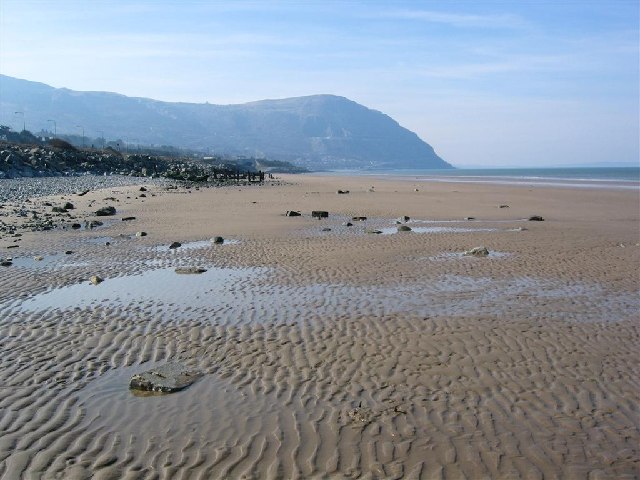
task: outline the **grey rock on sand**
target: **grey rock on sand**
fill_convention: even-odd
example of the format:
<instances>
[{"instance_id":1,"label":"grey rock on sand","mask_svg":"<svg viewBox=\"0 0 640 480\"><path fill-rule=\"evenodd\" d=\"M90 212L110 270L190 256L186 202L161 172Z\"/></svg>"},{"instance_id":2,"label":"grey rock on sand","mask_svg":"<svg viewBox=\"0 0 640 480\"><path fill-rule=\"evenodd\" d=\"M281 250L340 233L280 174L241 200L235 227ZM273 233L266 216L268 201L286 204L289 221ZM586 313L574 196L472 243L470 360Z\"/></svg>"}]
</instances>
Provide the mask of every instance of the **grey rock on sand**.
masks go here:
<instances>
[{"instance_id":1,"label":"grey rock on sand","mask_svg":"<svg viewBox=\"0 0 640 480\"><path fill-rule=\"evenodd\" d=\"M176 249L182 246L182 244L181 243L176 241L171 243L168 248L171 249Z\"/></svg>"},{"instance_id":2,"label":"grey rock on sand","mask_svg":"<svg viewBox=\"0 0 640 480\"><path fill-rule=\"evenodd\" d=\"M528 218L529 221L544 221L544 218L541 216L537 215L533 215Z\"/></svg>"},{"instance_id":3,"label":"grey rock on sand","mask_svg":"<svg viewBox=\"0 0 640 480\"><path fill-rule=\"evenodd\" d=\"M96 275L95 275L90 278L90 282L94 285L97 285L103 282L104 280L100 277Z\"/></svg>"},{"instance_id":4,"label":"grey rock on sand","mask_svg":"<svg viewBox=\"0 0 640 480\"><path fill-rule=\"evenodd\" d=\"M292 210L285 212L285 216L291 217L300 216L301 216L301 213L298 211L290 211Z\"/></svg>"},{"instance_id":5,"label":"grey rock on sand","mask_svg":"<svg viewBox=\"0 0 640 480\"><path fill-rule=\"evenodd\" d=\"M408 232L412 230L409 226L405 225L401 225L397 227L397 231L400 232Z\"/></svg>"},{"instance_id":6,"label":"grey rock on sand","mask_svg":"<svg viewBox=\"0 0 640 480\"><path fill-rule=\"evenodd\" d=\"M211 241L214 244L223 244L224 242L224 238L220 236L216 236L212 238Z\"/></svg>"},{"instance_id":7,"label":"grey rock on sand","mask_svg":"<svg viewBox=\"0 0 640 480\"><path fill-rule=\"evenodd\" d=\"M169 393L180 391L188 387L201 377L203 373L196 370L189 369L178 363L170 363L148 370L144 372L135 374L131 377L129 385L130 389L136 390Z\"/></svg>"},{"instance_id":8,"label":"grey rock on sand","mask_svg":"<svg viewBox=\"0 0 640 480\"><path fill-rule=\"evenodd\" d=\"M471 248L473 249L464 252L463 255L467 256L484 257L488 256L489 252L487 248L483 246L478 246L480 247Z\"/></svg>"}]
</instances>

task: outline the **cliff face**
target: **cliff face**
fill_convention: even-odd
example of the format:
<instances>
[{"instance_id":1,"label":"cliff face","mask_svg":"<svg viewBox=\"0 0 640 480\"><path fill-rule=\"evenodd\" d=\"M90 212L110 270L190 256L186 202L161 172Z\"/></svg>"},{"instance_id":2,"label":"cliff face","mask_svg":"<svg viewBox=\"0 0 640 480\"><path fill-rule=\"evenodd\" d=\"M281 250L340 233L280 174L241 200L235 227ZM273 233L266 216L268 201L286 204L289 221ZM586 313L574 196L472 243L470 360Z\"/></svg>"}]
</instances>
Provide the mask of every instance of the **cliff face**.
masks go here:
<instances>
[{"instance_id":1,"label":"cliff face","mask_svg":"<svg viewBox=\"0 0 640 480\"><path fill-rule=\"evenodd\" d=\"M341 97L330 95L318 95L278 100L267 100L238 105L219 105L163 102L102 92L78 92L0 75L0 124L16 126L15 110L23 112L29 130L51 129L50 119L56 119L58 132L78 132L77 124L84 126L87 136L97 137L101 131L108 138L128 138L144 144L171 145L186 148L207 149L220 154L235 154L289 161L297 165L313 169L341 168L348 169L371 168L452 168L435 153L432 147L388 116Z\"/></svg>"}]
</instances>

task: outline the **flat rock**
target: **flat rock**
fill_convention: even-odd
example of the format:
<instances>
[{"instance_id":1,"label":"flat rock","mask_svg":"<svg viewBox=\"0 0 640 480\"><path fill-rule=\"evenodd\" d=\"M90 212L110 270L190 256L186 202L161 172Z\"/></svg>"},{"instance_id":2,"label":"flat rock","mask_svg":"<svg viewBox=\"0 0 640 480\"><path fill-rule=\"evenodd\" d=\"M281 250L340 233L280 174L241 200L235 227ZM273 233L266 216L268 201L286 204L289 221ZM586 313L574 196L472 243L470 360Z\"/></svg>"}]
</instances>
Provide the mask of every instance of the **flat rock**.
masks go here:
<instances>
[{"instance_id":1,"label":"flat rock","mask_svg":"<svg viewBox=\"0 0 640 480\"><path fill-rule=\"evenodd\" d=\"M284 216L291 217L301 216L301 213L298 211L287 211Z\"/></svg>"},{"instance_id":2,"label":"flat rock","mask_svg":"<svg viewBox=\"0 0 640 480\"><path fill-rule=\"evenodd\" d=\"M533 215L528 218L529 221L544 221L544 218L541 216L537 215Z\"/></svg>"},{"instance_id":3,"label":"flat rock","mask_svg":"<svg viewBox=\"0 0 640 480\"><path fill-rule=\"evenodd\" d=\"M175 269L175 273L180 274L199 274L203 273L207 271L205 268L199 267L178 267Z\"/></svg>"},{"instance_id":4,"label":"flat rock","mask_svg":"<svg viewBox=\"0 0 640 480\"><path fill-rule=\"evenodd\" d=\"M405 225L401 225L397 227L397 231L400 232L408 232L412 230L409 226Z\"/></svg>"},{"instance_id":5,"label":"flat rock","mask_svg":"<svg viewBox=\"0 0 640 480\"><path fill-rule=\"evenodd\" d=\"M130 389L136 390L169 393L180 391L188 387L201 377L203 373L186 367L177 363L170 363L148 370L144 372L135 374L131 377L129 385Z\"/></svg>"},{"instance_id":6,"label":"flat rock","mask_svg":"<svg viewBox=\"0 0 640 480\"><path fill-rule=\"evenodd\" d=\"M224 238L220 236L216 236L212 238L211 241L214 244L223 244L224 242Z\"/></svg>"},{"instance_id":7,"label":"flat rock","mask_svg":"<svg viewBox=\"0 0 640 480\"><path fill-rule=\"evenodd\" d=\"M176 241L171 243L168 248L171 249L176 249L182 246L182 244L181 243Z\"/></svg>"}]
</instances>

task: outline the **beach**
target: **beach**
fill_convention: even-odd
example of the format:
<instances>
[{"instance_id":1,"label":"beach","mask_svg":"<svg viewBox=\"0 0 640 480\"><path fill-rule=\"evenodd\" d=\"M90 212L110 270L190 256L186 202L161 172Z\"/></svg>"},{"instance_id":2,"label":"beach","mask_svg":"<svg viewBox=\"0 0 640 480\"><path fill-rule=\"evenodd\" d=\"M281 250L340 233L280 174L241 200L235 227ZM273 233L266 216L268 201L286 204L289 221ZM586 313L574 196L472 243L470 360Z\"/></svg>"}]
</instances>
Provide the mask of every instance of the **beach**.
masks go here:
<instances>
[{"instance_id":1,"label":"beach","mask_svg":"<svg viewBox=\"0 0 640 480\"><path fill-rule=\"evenodd\" d=\"M37 479L178 478L282 479L305 478L525 479L556 478L623 479L640 477L640 314L640 197L637 189L628 189L416 181L405 178L285 175L261 185L202 188L140 182L41 197L4 199L3 221L14 229L0 237L0 257L11 265L0 267L0 477ZM128 389L131 375L174 361L204 375L186 389L172 394L143 394ZM33 214L20 215L21 208L40 212L69 201L75 208L55 220L62 228L34 232L19 229ZM97 209L109 205L117 210L94 228L85 227ZM488 256L463 255L480 245L488 248ZM178 274L175 268L202 268L202 274ZM313 219L312 211L327 211L328 218Z\"/></svg>"}]
</instances>

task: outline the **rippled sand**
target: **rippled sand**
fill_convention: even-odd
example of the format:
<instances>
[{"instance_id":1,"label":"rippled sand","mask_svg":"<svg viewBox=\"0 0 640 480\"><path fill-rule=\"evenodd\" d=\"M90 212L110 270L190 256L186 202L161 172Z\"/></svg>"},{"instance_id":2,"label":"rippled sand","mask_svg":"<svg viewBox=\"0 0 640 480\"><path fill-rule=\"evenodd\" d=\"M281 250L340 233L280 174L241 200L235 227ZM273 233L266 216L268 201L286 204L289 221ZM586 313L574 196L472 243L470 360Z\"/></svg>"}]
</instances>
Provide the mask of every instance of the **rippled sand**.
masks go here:
<instances>
[{"instance_id":1,"label":"rippled sand","mask_svg":"<svg viewBox=\"0 0 640 480\"><path fill-rule=\"evenodd\" d=\"M153 186L143 202L132 187L93 193L76 201L78 210L94 208L108 195L120 200L116 219L98 231L57 231L25 234L18 249L3 250L0 256L14 256L14 265L0 268L0 471L1 478L321 478L637 478L640 474L639 287L640 246L638 192L447 184L431 184L351 178L288 177L289 185L172 191ZM136 396L127 388L131 374L174 360L207 373L186 391L163 396ZM487 258L464 257L460 253L483 244L493 253ZM405 215L414 231L395 233L395 219ZM178 275L175 267L206 267L200 275ZM311 210L329 210L329 219L312 220ZM231 240L221 246L208 241L216 234ZM353 216L367 216L367 221L343 226ZM301 210L303 217L284 217L286 210ZM545 222L523 221L533 214L545 216ZM98 286L88 283L93 274L105 279ZM133 222L119 222L120 216L136 216ZM183 247L169 250L172 241L182 241Z\"/></svg>"}]
</instances>

